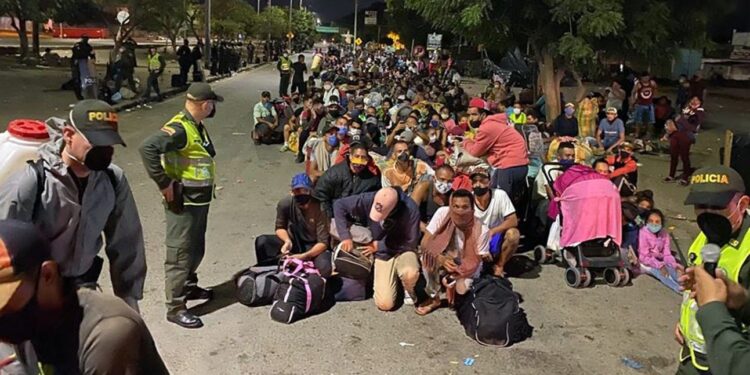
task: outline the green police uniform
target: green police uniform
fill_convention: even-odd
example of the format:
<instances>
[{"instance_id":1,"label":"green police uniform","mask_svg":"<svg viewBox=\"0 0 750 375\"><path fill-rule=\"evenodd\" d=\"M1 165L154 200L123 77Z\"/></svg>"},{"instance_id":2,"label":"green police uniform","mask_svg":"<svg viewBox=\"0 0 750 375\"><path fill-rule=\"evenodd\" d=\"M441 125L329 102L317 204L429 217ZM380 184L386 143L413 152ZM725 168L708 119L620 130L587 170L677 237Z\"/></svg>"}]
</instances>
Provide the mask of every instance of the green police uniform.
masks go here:
<instances>
[{"instance_id":1,"label":"green police uniform","mask_svg":"<svg viewBox=\"0 0 750 375\"><path fill-rule=\"evenodd\" d=\"M711 302L701 307L697 313L697 319L704 333L709 354L708 360L712 374L716 375L735 374L744 374L750 371L750 340L746 334L739 329L736 319L722 302ZM750 304L746 304L739 319L743 324L750 324Z\"/></svg>"},{"instance_id":2,"label":"green police uniform","mask_svg":"<svg viewBox=\"0 0 750 375\"><path fill-rule=\"evenodd\" d=\"M165 209L166 221L166 241L167 253L165 261L165 285L168 316L185 309L186 287L197 284L196 271L205 253L205 236L209 206L214 193L215 169L214 157L216 153L210 137L203 124L199 123L185 110L175 116L163 126L161 130L144 141L140 149L143 161L149 176L156 182L160 189L164 189L173 181L181 182L184 186L182 196L184 203L183 212L174 212L168 208ZM213 100L222 100L219 96Z\"/></svg>"},{"instance_id":3,"label":"green police uniform","mask_svg":"<svg viewBox=\"0 0 750 375\"><path fill-rule=\"evenodd\" d=\"M699 309L695 300L690 297L690 291L684 291L681 309L679 328L685 340L680 352L678 374L693 374L724 373L720 369L726 369L728 363L722 357L730 356L726 351L716 347L716 343L723 343L728 340L717 341L717 335L723 334L724 330L716 328L726 327L727 321L721 314L721 310L716 306ZM744 192L744 184L740 176L733 170L723 167L707 167L696 172L691 181L691 191L685 204L720 207L726 207L737 192ZM738 283L747 289L750 284L750 220L746 216L739 231L721 249L721 253L717 266L724 271L728 279ZM690 247L688 257L692 266L702 264L701 250L708 241L706 236L702 231ZM732 319L732 330L738 333L745 330L744 324L738 320ZM748 316L746 312L739 311L732 314ZM712 324L713 319L718 319L719 323ZM702 324L702 319L707 322L708 326ZM719 369L713 368L717 363ZM743 310L749 310L747 305Z\"/></svg>"}]
</instances>

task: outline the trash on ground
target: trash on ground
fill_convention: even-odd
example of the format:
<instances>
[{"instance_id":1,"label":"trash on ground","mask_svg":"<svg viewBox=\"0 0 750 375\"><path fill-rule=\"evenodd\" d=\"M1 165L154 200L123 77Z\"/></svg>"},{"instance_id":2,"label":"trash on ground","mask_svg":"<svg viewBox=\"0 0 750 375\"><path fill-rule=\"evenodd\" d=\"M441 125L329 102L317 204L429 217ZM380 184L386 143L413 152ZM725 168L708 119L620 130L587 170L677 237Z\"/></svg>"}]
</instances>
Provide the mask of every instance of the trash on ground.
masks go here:
<instances>
[{"instance_id":1,"label":"trash on ground","mask_svg":"<svg viewBox=\"0 0 750 375\"><path fill-rule=\"evenodd\" d=\"M642 369L645 366L639 362L633 359L627 357L623 357L622 360L623 364L633 369L638 370Z\"/></svg>"},{"instance_id":2,"label":"trash on ground","mask_svg":"<svg viewBox=\"0 0 750 375\"><path fill-rule=\"evenodd\" d=\"M247 133L239 132L233 132L232 135L236 136L240 136L247 135Z\"/></svg>"},{"instance_id":3,"label":"trash on ground","mask_svg":"<svg viewBox=\"0 0 750 375\"><path fill-rule=\"evenodd\" d=\"M466 366L471 366L475 363L475 359L470 357L469 357L465 359L463 363Z\"/></svg>"},{"instance_id":4,"label":"trash on ground","mask_svg":"<svg viewBox=\"0 0 750 375\"><path fill-rule=\"evenodd\" d=\"M415 344L404 342L400 342L399 345L403 347L409 346L414 348Z\"/></svg>"}]
</instances>

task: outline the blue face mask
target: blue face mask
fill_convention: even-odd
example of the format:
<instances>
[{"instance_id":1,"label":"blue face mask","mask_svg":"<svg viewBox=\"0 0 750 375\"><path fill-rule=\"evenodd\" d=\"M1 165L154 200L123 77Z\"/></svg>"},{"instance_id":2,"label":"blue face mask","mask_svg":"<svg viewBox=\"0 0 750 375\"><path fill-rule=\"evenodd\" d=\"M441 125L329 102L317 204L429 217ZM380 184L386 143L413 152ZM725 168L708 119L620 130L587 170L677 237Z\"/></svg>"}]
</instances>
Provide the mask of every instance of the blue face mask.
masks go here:
<instances>
[{"instance_id":1,"label":"blue face mask","mask_svg":"<svg viewBox=\"0 0 750 375\"><path fill-rule=\"evenodd\" d=\"M566 107L564 111L566 115L571 116L575 111L575 109L570 107L567 108Z\"/></svg>"},{"instance_id":2,"label":"blue face mask","mask_svg":"<svg viewBox=\"0 0 750 375\"><path fill-rule=\"evenodd\" d=\"M654 234L658 234L662 229L662 225L658 224L648 223L646 226L649 231Z\"/></svg>"},{"instance_id":3,"label":"blue face mask","mask_svg":"<svg viewBox=\"0 0 750 375\"><path fill-rule=\"evenodd\" d=\"M333 134L328 136L327 139L328 144L333 147L337 146L339 142L337 135Z\"/></svg>"},{"instance_id":4,"label":"blue face mask","mask_svg":"<svg viewBox=\"0 0 750 375\"><path fill-rule=\"evenodd\" d=\"M563 168L567 169L568 168L575 164L575 160L571 159L566 159L564 160L560 160L559 162Z\"/></svg>"}]
</instances>

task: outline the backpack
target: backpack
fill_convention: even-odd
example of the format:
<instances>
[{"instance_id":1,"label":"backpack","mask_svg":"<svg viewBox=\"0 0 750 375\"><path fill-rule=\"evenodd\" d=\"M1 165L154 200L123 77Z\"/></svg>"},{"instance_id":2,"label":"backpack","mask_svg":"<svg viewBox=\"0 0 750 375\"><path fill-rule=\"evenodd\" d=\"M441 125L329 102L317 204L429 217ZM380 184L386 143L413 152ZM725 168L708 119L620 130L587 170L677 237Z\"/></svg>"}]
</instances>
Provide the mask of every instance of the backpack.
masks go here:
<instances>
[{"instance_id":1,"label":"backpack","mask_svg":"<svg viewBox=\"0 0 750 375\"><path fill-rule=\"evenodd\" d=\"M278 322L289 324L316 313L321 309L325 295L326 281L319 273L312 261L304 261L293 258L287 258L282 266L281 281L276 291L270 313L271 319Z\"/></svg>"},{"instance_id":2,"label":"backpack","mask_svg":"<svg viewBox=\"0 0 750 375\"><path fill-rule=\"evenodd\" d=\"M457 314L459 320L468 336L483 345L506 347L532 336L533 328L529 324L524 310L520 308L520 298L518 294L513 292L511 283L503 278L498 278L488 274L474 280L470 291L464 296L458 305Z\"/></svg>"},{"instance_id":3,"label":"backpack","mask_svg":"<svg viewBox=\"0 0 750 375\"><path fill-rule=\"evenodd\" d=\"M27 160L27 164L34 170L37 179L36 186L36 197L33 208L32 215L34 221L38 216L41 205L42 195L44 191L46 182L46 174L42 158L37 160ZM115 193L116 194L118 184L116 175L112 169L108 167L105 171L109 179Z\"/></svg>"},{"instance_id":4,"label":"backpack","mask_svg":"<svg viewBox=\"0 0 750 375\"><path fill-rule=\"evenodd\" d=\"M281 281L279 268L276 264L271 266L259 266L251 267L241 272L235 279L237 289L236 294L238 301L244 305L249 306L257 306L270 304Z\"/></svg>"}]
</instances>

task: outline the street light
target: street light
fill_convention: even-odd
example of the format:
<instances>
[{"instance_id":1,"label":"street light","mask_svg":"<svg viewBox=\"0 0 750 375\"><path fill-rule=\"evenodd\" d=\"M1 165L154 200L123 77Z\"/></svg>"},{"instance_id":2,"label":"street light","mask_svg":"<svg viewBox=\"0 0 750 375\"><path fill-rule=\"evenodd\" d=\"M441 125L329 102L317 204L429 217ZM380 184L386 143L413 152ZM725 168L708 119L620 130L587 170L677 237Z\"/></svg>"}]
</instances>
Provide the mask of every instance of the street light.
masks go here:
<instances>
[{"instance_id":1,"label":"street light","mask_svg":"<svg viewBox=\"0 0 750 375\"><path fill-rule=\"evenodd\" d=\"M211 0L207 0L205 3L206 9L205 20L206 24L205 31L204 56L204 64L206 69L210 68L210 64L211 28Z\"/></svg>"},{"instance_id":2,"label":"street light","mask_svg":"<svg viewBox=\"0 0 750 375\"><path fill-rule=\"evenodd\" d=\"M260 0L257 0L257 5L256 10L258 15L260 12Z\"/></svg>"},{"instance_id":3,"label":"street light","mask_svg":"<svg viewBox=\"0 0 750 375\"><path fill-rule=\"evenodd\" d=\"M354 0L354 33L353 38L354 46L354 50L356 50L356 44L357 36L358 16L357 18L358 8L358 0Z\"/></svg>"}]
</instances>

